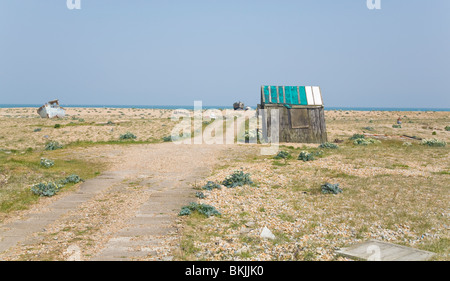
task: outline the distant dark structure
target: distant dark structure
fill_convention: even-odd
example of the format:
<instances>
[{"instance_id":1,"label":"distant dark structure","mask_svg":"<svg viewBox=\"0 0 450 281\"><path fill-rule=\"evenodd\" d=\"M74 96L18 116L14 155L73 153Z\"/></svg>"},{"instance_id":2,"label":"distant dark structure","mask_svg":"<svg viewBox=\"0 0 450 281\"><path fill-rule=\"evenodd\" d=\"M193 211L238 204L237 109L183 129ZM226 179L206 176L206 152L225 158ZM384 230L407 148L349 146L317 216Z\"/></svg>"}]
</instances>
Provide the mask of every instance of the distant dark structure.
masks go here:
<instances>
[{"instance_id":1,"label":"distant dark structure","mask_svg":"<svg viewBox=\"0 0 450 281\"><path fill-rule=\"evenodd\" d=\"M298 143L322 143L327 142L327 136L323 102L320 88L315 86L261 86L261 104L258 104L258 109L268 109L266 110L261 110L262 114L262 128L264 135L270 137L271 131L271 114L270 109L279 109L279 142Z\"/></svg>"},{"instance_id":2,"label":"distant dark structure","mask_svg":"<svg viewBox=\"0 0 450 281\"><path fill-rule=\"evenodd\" d=\"M244 110L244 103L243 103L239 101L240 102L235 102L233 105L234 110Z\"/></svg>"}]
</instances>

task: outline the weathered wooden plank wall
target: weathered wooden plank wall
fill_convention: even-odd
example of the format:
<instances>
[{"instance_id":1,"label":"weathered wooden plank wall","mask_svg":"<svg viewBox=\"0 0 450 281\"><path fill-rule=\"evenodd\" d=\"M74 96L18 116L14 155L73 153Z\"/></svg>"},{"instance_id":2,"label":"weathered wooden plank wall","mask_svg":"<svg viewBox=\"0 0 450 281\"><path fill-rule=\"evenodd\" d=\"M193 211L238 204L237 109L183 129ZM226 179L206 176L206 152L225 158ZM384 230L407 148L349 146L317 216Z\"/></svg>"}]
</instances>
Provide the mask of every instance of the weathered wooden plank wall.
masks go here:
<instances>
[{"instance_id":1,"label":"weathered wooden plank wall","mask_svg":"<svg viewBox=\"0 0 450 281\"><path fill-rule=\"evenodd\" d=\"M300 109L293 108L289 109L283 106L275 107L272 106L264 108L269 110L264 110L262 116L263 126L263 132L267 132L267 134L270 138L271 130L271 114L270 109L279 109L279 142L306 143L322 143L327 141L327 136L324 111L324 107L315 107ZM290 114L289 110L307 110L308 126L297 128L292 128L290 117L298 114Z\"/></svg>"}]
</instances>

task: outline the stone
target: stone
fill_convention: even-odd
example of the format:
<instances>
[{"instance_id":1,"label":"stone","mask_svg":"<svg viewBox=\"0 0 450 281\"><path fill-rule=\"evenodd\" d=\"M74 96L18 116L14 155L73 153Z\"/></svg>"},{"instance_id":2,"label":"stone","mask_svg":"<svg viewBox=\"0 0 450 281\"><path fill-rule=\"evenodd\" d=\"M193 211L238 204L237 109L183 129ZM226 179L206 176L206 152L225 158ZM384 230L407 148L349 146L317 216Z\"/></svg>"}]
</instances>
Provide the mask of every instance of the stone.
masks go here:
<instances>
[{"instance_id":1,"label":"stone","mask_svg":"<svg viewBox=\"0 0 450 281\"><path fill-rule=\"evenodd\" d=\"M249 229L245 227L241 227L239 231L240 234L246 234L250 232L250 229Z\"/></svg>"},{"instance_id":2,"label":"stone","mask_svg":"<svg viewBox=\"0 0 450 281\"><path fill-rule=\"evenodd\" d=\"M246 223L245 222L245 226L251 228L255 226L255 222L251 221L250 221Z\"/></svg>"},{"instance_id":3,"label":"stone","mask_svg":"<svg viewBox=\"0 0 450 281\"><path fill-rule=\"evenodd\" d=\"M275 235L266 227L264 227L261 232L260 235L261 238L270 239L275 239Z\"/></svg>"}]
</instances>

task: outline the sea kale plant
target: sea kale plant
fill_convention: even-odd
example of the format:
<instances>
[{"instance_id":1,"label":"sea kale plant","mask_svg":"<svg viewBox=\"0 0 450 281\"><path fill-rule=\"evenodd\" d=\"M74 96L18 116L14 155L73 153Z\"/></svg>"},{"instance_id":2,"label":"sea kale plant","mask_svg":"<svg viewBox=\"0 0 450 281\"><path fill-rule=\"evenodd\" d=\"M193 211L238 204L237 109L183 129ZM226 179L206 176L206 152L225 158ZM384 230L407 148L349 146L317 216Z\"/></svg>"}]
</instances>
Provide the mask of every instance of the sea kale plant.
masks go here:
<instances>
[{"instance_id":1,"label":"sea kale plant","mask_svg":"<svg viewBox=\"0 0 450 281\"><path fill-rule=\"evenodd\" d=\"M127 133L120 135L119 139L122 140L129 140L138 138L132 133L128 132Z\"/></svg>"},{"instance_id":2,"label":"sea kale plant","mask_svg":"<svg viewBox=\"0 0 450 281\"><path fill-rule=\"evenodd\" d=\"M287 159L291 158L291 156L289 152L287 151L282 150L273 158L276 159Z\"/></svg>"},{"instance_id":3,"label":"sea kale plant","mask_svg":"<svg viewBox=\"0 0 450 281\"><path fill-rule=\"evenodd\" d=\"M321 186L321 190L323 194L336 194L341 193L343 192L341 188L339 188L339 184L334 184L326 183Z\"/></svg>"},{"instance_id":4,"label":"sea kale plant","mask_svg":"<svg viewBox=\"0 0 450 281\"><path fill-rule=\"evenodd\" d=\"M434 138L432 139L423 139L422 141L422 145L425 145L433 147L444 147L446 146L446 142L442 140L439 140Z\"/></svg>"},{"instance_id":5,"label":"sea kale plant","mask_svg":"<svg viewBox=\"0 0 450 281\"><path fill-rule=\"evenodd\" d=\"M208 181L202 188L202 189L210 191L214 189L221 189L221 188L220 184L218 184L212 181Z\"/></svg>"},{"instance_id":6,"label":"sea kale plant","mask_svg":"<svg viewBox=\"0 0 450 281\"><path fill-rule=\"evenodd\" d=\"M40 165L46 168L50 168L50 167L54 166L55 162L54 164L54 161L44 158L41 158L40 163Z\"/></svg>"},{"instance_id":7,"label":"sea kale plant","mask_svg":"<svg viewBox=\"0 0 450 281\"><path fill-rule=\"evenodd\" d=\"M365 135L361 134L354 134L353 136L349 138L350 140L363 139L365 138Z\"/></svg>"},{"instance_id":8,"label":"sea kale plant","mask_svg":"<svg viewBox=\"0 0 450 281\"><path fill-rule=\"evenodd\" d=\"M239 186L247 185L248 184L252 184L253 182L250 177L250 173L245 173L241 170L235 170L232 174L226 177L222 184L223 185L229 188L233 188Z\"/></svg>"},{"instance_id":9,"label":"sea kale plant","mask_svg":"<svg viewBox=\"0 0 450 281\"><path fill-rule=\"evenodd\" d=\"M54 195L58 192L61 187L61 186L54 182L50 182L46 183L42 183L36 184L31 187L31 191L36 195L50 197Z\"/></svg>"},{"instance_id":10,"label":"sea kale plant","mask_svg":"<svg viewBox=\"0 0 450 281\"><path fill-rule=\"evenodd\" d=\"M332 149L337 149L339 148L337 144L329 142L326 142L321 144L320 143L319 148Z\"/></svg>"},{"instance_id":11,"label":"sea kale plant","mask_svg":"<svg viewBox=\"0 0 450 281\"><path fill-rule=\"evenodd\" d=\"M314 153L311 153L307 151L301 151L297 159L298 160L302 160L306 162L307 161L311 161L315 160Z\"/></svg>"},{"instance_id":12,"label":"sea kale plant","mask_svg":"<svg viewBox=\"0 0 450 281\"><path fill-rule=\"evenodd\" d=\"M206 197L203 192L201 192L197 191L195 194L196 197L200 199L202 199L206 198Z\"/></svg>"},{"instance_id":13,"label":"sea kale plant","mask_svg":"<svg viewBox=\"0 0 450 281\"><path fill-rule=\"evenodd\" d=\"M49 151L53 150L62 149L63 147L62 145L55 141L49 141L51 142L47 142L45 146L45 150L51 150Z\"/></svg>"},{"instance_id":14,"label":"sea kale plant","mask_svg":"<svg viewBox=\"0 0 450 281\"><path fill-rule=\"evenodd\" d=\"M179 216L184 216L192 214L193 212L197 212L207 217L214 216L220 216L221 214L215 207L205 204L200 204L193 202L192 201L189 205L182 207L180 213L179 211Z\"/></svg>"},{"instance_id":15,"label":"sea kale plant","mask_svg":"<svg viewBox=\"0 0 450 281\"><path fill-rule=\"evenodd\" d=\"M33 185L31 188L32 193L37 195L42 196L50 197L54 195L65 185L71 183L75 184L80 182L84 180L77 175L70 175L64 179L57 181L59 182L54 182L40 183Z\"/></svg>"},{"instance_id":16,"label":"sea kale plant","mask_svg":"<svg viewBox=\"0 0 450 281\"><path fill-rule=\"evenodd\" d=\"M72 175L71 175L60 181L61 183L62 184L66 184L71 183L75 184L83 181L85 180L81 179L78 175L74 174Z\"/></svg>"},{"instance_id":17,"label":"sea kale plant","mask_svg":"<svg viewBox=\"0 0 450 281\"><path fill-rule=\"evenodd\" d=\"M356 139L352 142L356 145L367 145L381 143L380 141L372 138L360 138Z\"/></svg>"},{"instance_id":18,"label":"sea kale plant","mask_svg":"<svg viewBox=\"0 0 450 281\"><path fill-rule=\"evenodd\" d=\"M163 142L168 142L172 141L172 136L164 136L163 138Z\"/></svg>"}]
</instances>

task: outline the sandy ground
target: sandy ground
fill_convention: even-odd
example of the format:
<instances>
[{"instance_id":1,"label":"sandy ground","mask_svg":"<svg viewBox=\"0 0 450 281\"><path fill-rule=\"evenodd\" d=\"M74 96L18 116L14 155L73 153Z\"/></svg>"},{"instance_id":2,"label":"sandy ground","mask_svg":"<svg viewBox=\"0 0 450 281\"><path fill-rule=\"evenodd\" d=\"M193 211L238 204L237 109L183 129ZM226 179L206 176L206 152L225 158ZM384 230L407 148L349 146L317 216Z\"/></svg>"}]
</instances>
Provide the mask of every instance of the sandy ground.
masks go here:
<instances>
[{"instance_id":1,"label":"sandy ground","mask_svg":"<svg viewBox=\"0 0 450 281\"><path fill-rule=\"evenodd\" d=\"M120 135L130 132L136 136L138 141L159 141L165 136L170 135L171 130L176 123L171 121L170 118L172 111L155 109L126 109L104 108L66 108L66 117L61 119L52 119L40 118L34 108L14 108L6 109L4 108L0 110L0 149L8 149L23 150L28 148L37 149L42 148L49 141L56 141L64 145L78 141L90 141L94 142L103 141L115 141L119 140ZM56 123L60 125L60 128L55 128Z\"/></svg>"},{"instance_id":2,"label":"sandy ground","mask_svg":"<svg viewBox=\"0 0 450 281\"><path fill-rule=\"evenodd\" d=\"M349 137L356 133L360 133L364 132L374 134L379 134L393 136L399 136L403 135L414 136L421 138L436 138L450 141L450 135L445 130L445 126L450 123L450 116L449 112L430 111L422 112L418 111L412 112L388 111L354 111L332 110L330 111L325 111L325 116L327 125L328 139L332 141L337 138L339 139ZM399 117L402 119L402 128L394 128L391 126L396 124ZM432 134L436 131L436 135Z\"/></svg>"},{"instance_id":3,"label":"sandy ground","mask_svg":"<svg viewBox=\"0 0 450 281\"><path fill-rule=\"evenodd\" d=\"M44 119L39 117L35 108L0 108L0 150L23 150L28 148L40 149L49 141L57 141L62 144L67 144L78 141L117 141L121 135L130 132L137 136L137 141L159 141L164 137L169 135L178 122L170 120L174 110L152 109L85 108L67 108L65 119ZM364 132L374 134L384 134L398 136L402 135L415 136L421 138L436 138L449 141L449 135L445 130L445 124L449 124L449 112L403 112L357 111L325 110L328 136L329 141L348 137L355 133ZM398 117L402 117L402 128L392 128ZM55 128L56 123L62 126L59 128ZM437 135L432 135L433 131Z\"/></svg>"},{"instance_id":4,"label":"sandy ground","mask_svg":"<svg viewBox=\"0 0 450 281\"><path fill-rule=\"evenodd\" d=\"M440 150L439 155L433 152L422 159L419 153L410 153L403 147L402 153L364 150L360 153L364 158L353 158L351 153L331 155L310 163L294 161L285 167L274 166L272 155L261 158L259 145L204 146L179 146L169 143L136 145L103 145L71 148L66 152L84 159L101 159L110 165L108 171L130 171L116 187L111 187L51 224L25 244L20 245L3 254L2 259L67 259L65 253L72 244L82 249L82 259L92 259L104 249L120 230L126 228L128 223L152 197L152 183L173 178L187 184L190 196L208 180L220 182L235 169L243 168L259 186L254 190L246 188L228 189L207 193L208 197L200 201L217 207L223 214L221 219L211 218L200 226L198 231L214 236L206 241L192 241L198 251L189 259L234 260L261 260L305 258L306 253L314 252L315 259L324 260L336 259L333 252L337 247L364 239L373 238L415 246L448 238L448 222L430 218L430 228L423 233L412 231L410 222L396 223L394 229L384 226L382 221L372 221L363 234L358 234L368 215L355 213L354 205L364 197L341 197L337 200L319 197L310 191L314 183L333 179L336 174L353 194L359 194L359 183L385 177L398 177L392 190L381 191L378 182L368 192L381 192L375 199L383 201L385 196L402 198L406 202L412 202L414 196L423 196L424 211L418 210L416 216L426 216L430 213L441 213L448 218L448 190L445 186L450 159L447 150ZM32 148L40 151L49 139L66 144L78 141L116 141L122 133L131 132L136 135L138 141L161 141L177 123L170 120L172 111L149 109L115 109L69 108L65 119L40 119L32 108L18 109L0 109L0 149L7 151ZM401 137L434 138L450 142L450 133L444 129L450 122L450 112L384 112L326 111L328 140L346 140L355 133L371 134L382 141L391 139L412 142L414 147L419 148L420 141ZM186 218L176 218L177 211L173 208L171 221L179 231L159 237L160 244L147 255L134 259L161 259L177 257L181 242L186 236ZM261 226L267 226L286 241L277 244L257 239ZM21 212L3 223L9 223L26 217L30 213L39 213L59 196L41 202L30 210ZM396 195L406 180L424 184L423 190ZM385 207L384 203L374 203L370 212L375 213ZM313 148L318 144L284 144L285 146ZM440 191L435 193L429 184L435 178ZM392 128L398 117L402 117L402 128ZM304 191L300 194L289 189L298 185ZM336 203L339 211L325 210ZM344 220L349 217L355 218L356 224ZM325 212L330 212L330 218L323 217ZM404 210L411 212L415 210L411 206ZM256 247L250 241L260 241ZM370 157L377 154L383 157ZM432 201L436 206L430 207Z\"/></svg>"}]
</instances>

